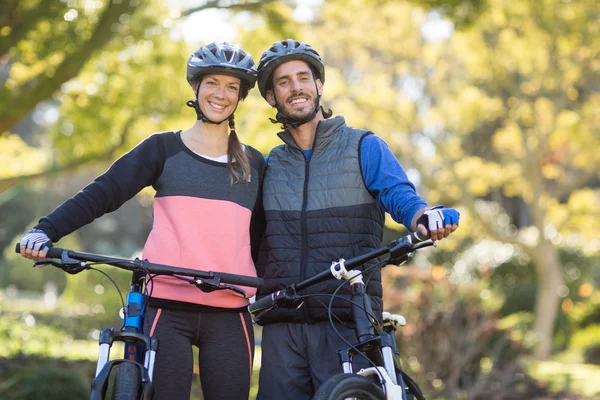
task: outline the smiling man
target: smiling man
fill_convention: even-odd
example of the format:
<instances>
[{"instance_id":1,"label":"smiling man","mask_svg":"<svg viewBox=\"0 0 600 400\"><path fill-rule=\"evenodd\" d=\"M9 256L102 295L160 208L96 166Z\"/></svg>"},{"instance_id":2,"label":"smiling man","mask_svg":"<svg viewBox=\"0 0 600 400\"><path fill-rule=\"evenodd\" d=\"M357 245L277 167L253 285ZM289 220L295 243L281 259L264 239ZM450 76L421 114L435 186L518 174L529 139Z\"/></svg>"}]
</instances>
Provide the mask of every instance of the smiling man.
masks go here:
<instances>
[{"instance_id":1,"label":"smiling man","mask_svg":"<svg viewBox=\"0 0 600 400\"><path fill-rule=\"evenodd\" d=\"M308 44L290 39L276 43L262 55L258 68L258 83L261 94L269 104L277 109L275 122L285 127L278 135L284 143L270 151L263 187L263 201L267 219L267 225L258 260L257 273L266 281L258 293L260 297L311 277L329 268L331 262L340 258L348 259L381 247L385 211L412 231L417 230L435 240L441 240L458 228L459 213L453 209L429 209L384 141L368 131L349 127L342 116L331 118L332 110L325 111L320 104L325 76L324 66L318 53ZM347 346L337 333L354 344L356 339L351 323L350 290L345 286L333 302L333 311L339 320L334 328L330 325L325 304L329 298L309 298L298 308L273 310L261 316L258 323L263 325L262 354L258 399L311 399L318 387L331 376L341 372L336 351ZM380 319L382 308L382 289L380 272L375 272L369 279L367 289L373 300L373 309ZM316 286L309 293L333 294L340 283L333 280Z\"/></svg>"}]
</instances>

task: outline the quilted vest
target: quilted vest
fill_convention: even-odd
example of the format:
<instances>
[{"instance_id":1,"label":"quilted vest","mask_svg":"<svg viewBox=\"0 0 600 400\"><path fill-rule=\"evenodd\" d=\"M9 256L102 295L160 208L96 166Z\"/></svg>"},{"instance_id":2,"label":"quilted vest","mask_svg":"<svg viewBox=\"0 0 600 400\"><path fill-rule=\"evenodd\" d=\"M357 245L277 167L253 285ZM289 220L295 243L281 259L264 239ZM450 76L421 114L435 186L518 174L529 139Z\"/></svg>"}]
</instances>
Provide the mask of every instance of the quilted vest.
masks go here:
<instances>
[{"instance_id":1,"label":"quilted vest","mask_svg":"<svg viewBox=\"0 0 600 400\"><path fill-rule=\"evenodd\" d=\"M342 116L331 119L319 121L311 157L307 159L295 143L289 131L284 131L279 134L284 143L270 151L263 187L263 200L267 221L267 226L257 265L258 275L266 281L258 294L258 298L313 276L329 268L332 262L341 258L348 259L381 247L385 214L364 184L360 160L360 145L362 138L371 132L352 128L346 125ZM297 309L281 309L270 311L261 317L260 324L279 322L302 322L311 323L328 319L327 309L331 296L310 297ZM374 312L382 312L382 291L380 271L366 273L367 290L372 296L372 304ZM350 289L346 282L333 301L332 312L342 320L351 320L349 297ZM343 281L332 279L304 290L299 294L333 294Z\"/></svg>"}]
</instances>

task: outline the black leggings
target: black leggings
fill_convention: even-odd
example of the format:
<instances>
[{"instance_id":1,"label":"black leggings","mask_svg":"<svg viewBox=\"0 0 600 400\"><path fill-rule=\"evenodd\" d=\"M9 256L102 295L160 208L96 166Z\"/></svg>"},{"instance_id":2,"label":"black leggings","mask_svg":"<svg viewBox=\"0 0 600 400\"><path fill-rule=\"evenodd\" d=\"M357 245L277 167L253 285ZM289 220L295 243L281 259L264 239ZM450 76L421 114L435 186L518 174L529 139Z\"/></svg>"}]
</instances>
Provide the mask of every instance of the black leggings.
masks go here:
<instances>
[{"instance_id":1,"label":"black leggings","mask_svg":"<svg viewBox=\"0 0 600 400\"><path fill-rule=\"evenodd\" d=\"M199 363L200 379L203 395L205 400L228 399L248 400L254 353L254 335L249 312L201 312L181 311L173 309L148 307L143 330L159 340L153 374L154 400L189 400L193 373L193 361L192 344L199 349Z\"/></svg>"}]
</instances>

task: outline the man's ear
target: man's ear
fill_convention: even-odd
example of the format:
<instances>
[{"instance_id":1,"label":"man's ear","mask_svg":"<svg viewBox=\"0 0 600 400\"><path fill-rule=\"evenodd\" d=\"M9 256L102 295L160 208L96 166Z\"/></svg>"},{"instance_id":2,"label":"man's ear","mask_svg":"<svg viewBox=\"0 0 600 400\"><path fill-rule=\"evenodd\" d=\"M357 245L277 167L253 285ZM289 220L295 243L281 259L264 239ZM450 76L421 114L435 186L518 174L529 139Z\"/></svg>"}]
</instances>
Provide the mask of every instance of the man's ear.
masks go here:
<instances>
[{"instance_id":1,"label":"man's ear","mask_svg":"<svg viewBox=\"0 0 600 400\"><path fill-rule=\"evenodd\" d=\"M276 103L274 95L272 91L270 90L268 90L266 94L266 101L273 107L277 106L276 105Z\"/></svg>"},{"instance_id":2,"label":"man's ear","mask_svg":"<svg viewBox=\"0 0 600 400\"><path fill-rule=\"evenodd\" d=\"M322 96L323 92L323 84L320 79L317 79L316 82L316 86L318 95L321 96Z\"/></svg>"}]
</instances>

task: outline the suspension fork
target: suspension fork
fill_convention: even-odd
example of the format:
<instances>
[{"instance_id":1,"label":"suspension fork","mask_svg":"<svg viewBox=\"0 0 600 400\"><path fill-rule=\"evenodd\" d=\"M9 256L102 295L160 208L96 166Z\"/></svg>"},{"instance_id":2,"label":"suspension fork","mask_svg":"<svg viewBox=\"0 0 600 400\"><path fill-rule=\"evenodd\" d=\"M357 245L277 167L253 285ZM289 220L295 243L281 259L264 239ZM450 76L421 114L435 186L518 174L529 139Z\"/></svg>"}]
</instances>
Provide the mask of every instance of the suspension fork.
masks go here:
<instances>
[{"instance_id":1,"label":"suspension fork","mask_svg":"<svg viewBox=\"0 0 600 400\"><path fill-rule=\"evenodd\" d=\"M110 352L113 342L118 341L124 343L124 359L142 364L147 369L150 381L152 381L153 368L156 353L158 346L158 340L143 334L143 326L145 307L144 287L145 283L145 273L140 271L133 271L130 289L127 295L126 303L124 311L124 323L122 329L116 332L113 328L104 329L101 333L99 341L100 346L96 372L96 376L100 375L106 365L109 364Z\"/></svg>"},{"instance_id":2,"label":"suspension fork","mask_svg":"<svg viewBox=\"0 0 600 400\"><path fill-rule=\"evenodd\" d=\"M404 380L401 362L400 353L396 344L395 333L397 329L397 323L404 325L407 321L401 322L389 315L387 319L384 317L383 329L381 333L382 341L382 350L385 368L393 382L402 388L402 400L407 400L407 395L406 391L407 386Z\"/></svg>"},{"instance_id":3,"label":"suspension fork","mask_svg":"<svg viewBox=\"0 0 600 400\"><path fill-rule=\"evenodd\" d=\"M396 372L395 364L395 360L399 360L399 355L397 349L395 345L395 339L393 331L389 332L387 326L381 333L381 347L384 367L394 384L399 384L399 380L402 381L401 373Z\"/></svg>"}]
</instances>

